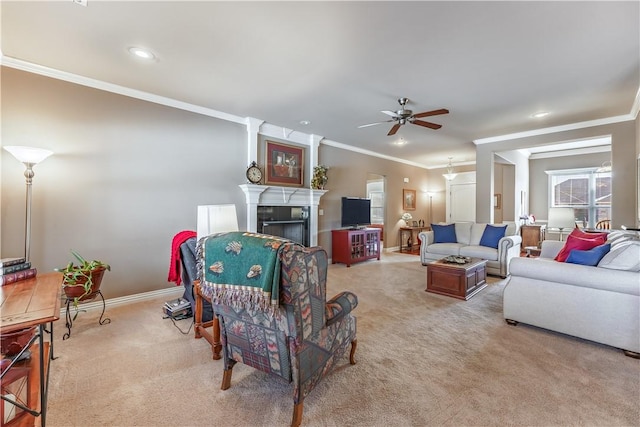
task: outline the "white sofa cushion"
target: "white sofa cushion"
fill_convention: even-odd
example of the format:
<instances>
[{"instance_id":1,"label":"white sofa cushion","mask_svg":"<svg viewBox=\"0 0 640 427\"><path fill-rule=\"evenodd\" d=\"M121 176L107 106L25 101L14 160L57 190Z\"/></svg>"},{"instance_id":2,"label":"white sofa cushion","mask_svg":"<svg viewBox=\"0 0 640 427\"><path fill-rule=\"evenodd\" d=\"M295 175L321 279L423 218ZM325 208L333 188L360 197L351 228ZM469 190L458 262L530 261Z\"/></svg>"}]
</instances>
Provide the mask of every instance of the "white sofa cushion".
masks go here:
<instances>
[{"instance_id":1,"label":"white sofa cushion","mask_svg":"<svg viewBox=\"0 0 640 427\"><path fill-rule=\"evenodd\" d=\"M460 248L460 255L471 257L481 258L487 260L496 261L498 258L498 250L490 247L475 245L468 245Z\"/></svg>"},{"instance_id":2,"label":"white sofa cushion","mask_svg":"<svg viewBox=\"0 0 640 427\"><path fill-rule=\"evenodd\" d=\"M507 227L505 231L505 236L510 236L517 235L519 234L518 225L514 222L504 222L501 224L493 224L496 225L507 225Z\"/></svg>"},{"instance_id":3,"label":"white sofa cushion","mask_svg":"<svg viewBox=\"0 0 640 427\"><path fill-rule=\"evenodd\" d=\"M435 243L427 246L427 252L430 253L443 255L447 256L448 255L460 255L460 249L466 246L466 245L459 243Z\"/></svg>"},{"instance_id":4,"label":"white sofa cushion","mask_svg":"<svg viewBox=\"0 0 640 427\"><path fill-rule=\"evenodd\" d=\"M471 234L471 230L474 223L470 222L456 222L455 227L457 242L466 245L470 244Z\"/></svg>"},{"instance_id":5,"label":"white sofa cushion","mask_svg":"<svg viewBox=\"0 0 640 427\"><path fill-rule=\"evenodd\" d=\"M615 230L610 232L607 236L607 243L611 244L611 250L614 250L618 248L618 245L624 244L629 241L635 241L640 240L640 235L635 232L623 230Z\"/></svg>"},{"instance_id":6,"label":"white sofa cushion","mask_svg":"<svg viewBox=\"0 0 640 427\"><path fill-rule=\"evenodd\" d=\"M607 269L631 271L634 272L640 272L640 241L634 240L628 240L628 241L617 243L614 248L612 244L612 250L603 257L598 264L598 267Z\"/></svg>"},{"instance_id":7,"label":"white sofa cushion","mask_svg":"<svg viewBox=\"0 0 640 427\"><path fill-rule=\"evenodd\" d=\"M470 238L469 243L471 245L479 245L479 243L482 237L487 224L485 223L474 223L471 228Z\"/></svg>"}]
</instances>

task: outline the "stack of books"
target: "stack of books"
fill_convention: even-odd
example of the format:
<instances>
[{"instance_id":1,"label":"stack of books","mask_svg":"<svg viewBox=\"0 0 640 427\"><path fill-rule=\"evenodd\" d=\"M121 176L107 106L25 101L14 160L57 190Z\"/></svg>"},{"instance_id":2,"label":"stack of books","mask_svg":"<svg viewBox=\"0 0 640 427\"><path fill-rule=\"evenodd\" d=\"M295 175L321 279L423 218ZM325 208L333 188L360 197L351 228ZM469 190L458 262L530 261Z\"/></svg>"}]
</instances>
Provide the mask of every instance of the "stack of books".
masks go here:
<instances>
[{"instance_id":1,"label":"stack of books","mask_svg":"<svg viewBox=\"0 0 640 427\"><path fill-rule=\"evenodd\" d=\"M31 263L24 257L16 257L12 258L4 258L0 259L0 285L5 285L28 279L36 276L37 272L36 268L32 268Z\"/></svg>"},{"instance_id":2,"label":"stack of books","mask_svg":"<svg viewBox=\"0 0 640 427\"><path fill-rule=\"evenodd\" d=\"M163 310L164 314L175 319L180 318L185 318L191 316L191 305L189 301L183 298L179 298L165 302L163 306Z\"/></svg>"}]
</instances>

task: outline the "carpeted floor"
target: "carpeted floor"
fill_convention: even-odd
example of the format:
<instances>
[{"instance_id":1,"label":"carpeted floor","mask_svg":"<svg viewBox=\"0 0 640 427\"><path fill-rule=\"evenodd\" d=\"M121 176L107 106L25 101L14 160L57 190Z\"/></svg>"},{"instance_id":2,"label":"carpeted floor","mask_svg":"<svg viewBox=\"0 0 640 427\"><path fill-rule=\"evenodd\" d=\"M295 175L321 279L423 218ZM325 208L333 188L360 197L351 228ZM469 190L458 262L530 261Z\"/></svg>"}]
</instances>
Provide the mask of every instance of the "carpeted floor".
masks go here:
<instances>
[{"instance_id":1,"label":"carpeted floor","mask_svg":"<svg viewBox=\"0 0 640 427\"><path fill-rule=\"evenodd\" d=\"M358 295L358 346L355 366L345 363L323 380L304 402L303 426L640 426L640 361L625 356L620 350L524 325L508 326L502 318L502 292L505 282L491 277L489 286L468 302L424 292L427 272L416 256L385 252L382 260L356 264L349 268L337 263L329 267L328 296L348 288ZM70 339L62 342L63 321L56 325L56 358L51 365L48 424L53 426L285 426L290 424L293 404L290 384L242 365L235 366L231 388L221 392L222 362L212 360L208 342L181 333L170 321L161 317L165 298L106 309L112 324L98 326L99 310L79 314ZM184 331L190 327L190 319L176 322Z\"/></svg>"}]
</instances>

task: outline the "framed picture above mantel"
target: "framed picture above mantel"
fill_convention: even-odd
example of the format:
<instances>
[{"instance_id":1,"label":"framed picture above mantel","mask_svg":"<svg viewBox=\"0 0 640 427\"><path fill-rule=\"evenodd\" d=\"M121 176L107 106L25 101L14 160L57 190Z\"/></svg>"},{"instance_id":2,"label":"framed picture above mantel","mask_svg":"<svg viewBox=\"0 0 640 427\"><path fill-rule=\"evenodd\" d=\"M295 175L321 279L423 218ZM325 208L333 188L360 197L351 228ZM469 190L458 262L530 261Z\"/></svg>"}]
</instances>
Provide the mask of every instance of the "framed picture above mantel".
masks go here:
<instances>
[{"instance_id":1,"label":"framed picture above mantel","mask_svg":"<svg viewBox=\"0 0 640 427\"><path fill-rule=\"evenodd\" d=\"M266 173L266 178L265 183L268 184L303 187L305 150L304 147L293 146L266 140L265 145Z\"/></svg>"}]
</instances>

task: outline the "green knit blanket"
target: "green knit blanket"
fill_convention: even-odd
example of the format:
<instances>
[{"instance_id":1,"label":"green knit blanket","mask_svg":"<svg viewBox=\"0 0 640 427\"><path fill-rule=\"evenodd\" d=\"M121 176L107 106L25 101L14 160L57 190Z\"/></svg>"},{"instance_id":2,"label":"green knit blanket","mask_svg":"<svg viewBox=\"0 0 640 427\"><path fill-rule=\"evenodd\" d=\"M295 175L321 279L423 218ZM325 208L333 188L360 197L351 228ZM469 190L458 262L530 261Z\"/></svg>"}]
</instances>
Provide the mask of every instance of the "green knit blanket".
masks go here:
<instances>
[{"instance_id":1,"label":"green knit blanket","mask_svg":"<svg viewBox=\"0 0 640 427\"><path fill-rule=\"evenodd\" d=\"M203 262L200 267L203 292L216 304L230 305L236 308L244 308L250 311L258 310L273 313L278 306L280 278L280 265L279 254L284 244L291 241L274 236L245 232L229 232L211 235L201 239L199 243L199 257Z\"/></svg>"}]
</instances>

